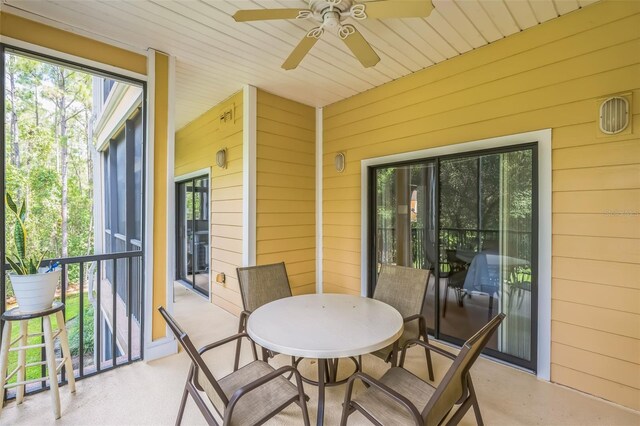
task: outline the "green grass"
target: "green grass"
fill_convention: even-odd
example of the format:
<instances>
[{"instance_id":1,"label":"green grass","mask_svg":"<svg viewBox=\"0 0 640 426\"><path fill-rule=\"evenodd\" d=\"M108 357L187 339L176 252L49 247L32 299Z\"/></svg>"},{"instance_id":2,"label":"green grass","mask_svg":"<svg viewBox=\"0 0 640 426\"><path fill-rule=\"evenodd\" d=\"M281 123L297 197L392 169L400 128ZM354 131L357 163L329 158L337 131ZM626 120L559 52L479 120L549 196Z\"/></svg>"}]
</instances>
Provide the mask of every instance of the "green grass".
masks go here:
<instances>
[{"instance_id":1,"label":"green grass","mask_svg":"<svg viewBox=\"0 0 640 426\"><path fill-rule=\"evenodd\" d=\"M68 331L70 348L73 357L77 356L79 351L79 323L78 319L79 311L79 294L67 295L65 306L67 330ZM86 292L84 298L84 350L85 354L89 354L93 353L93 307L89 301ZM37 362L41 361L41 348L27 349L27 363ZM28 333L31 334L41 333L42 331L40 319L29 320L28 327ZM27 380L39 377L41 376L41 366L28 367L26 374ZM9 352L9 366L8 371L11 372L16 368L17 364L18 352ZM11 341L14 341L20 334L19 322L12 322ZM40 337L30 337L27 344L36 344L40 343ZM52 329L57 329L57 323L55 315L51 317ZM16 375L8 382L12 383L16 381Z\"/></svg>"}]
</instances>

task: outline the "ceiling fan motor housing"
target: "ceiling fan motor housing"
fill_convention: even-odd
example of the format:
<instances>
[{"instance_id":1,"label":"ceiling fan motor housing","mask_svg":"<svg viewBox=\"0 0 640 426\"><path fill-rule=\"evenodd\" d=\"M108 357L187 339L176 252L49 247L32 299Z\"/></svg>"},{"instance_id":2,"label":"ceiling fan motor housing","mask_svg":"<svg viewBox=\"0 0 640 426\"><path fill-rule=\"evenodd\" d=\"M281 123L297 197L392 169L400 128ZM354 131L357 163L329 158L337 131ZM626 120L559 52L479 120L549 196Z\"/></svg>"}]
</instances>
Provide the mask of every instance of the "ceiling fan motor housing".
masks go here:
<instances>
[{"instance_id":1,"label":"ceiling fan motor housing","mask_svg":"<svg viewBox=\"0 0 640 426\"><path fill-rule=\"evenodd\" d=\"M349 12L353 4L353 0L309 0L309 8L313 13L315 18L320 22L324 22L327 27L338 27L342 19L343 19L342 14Z\"/></svg>"}]
</instances>

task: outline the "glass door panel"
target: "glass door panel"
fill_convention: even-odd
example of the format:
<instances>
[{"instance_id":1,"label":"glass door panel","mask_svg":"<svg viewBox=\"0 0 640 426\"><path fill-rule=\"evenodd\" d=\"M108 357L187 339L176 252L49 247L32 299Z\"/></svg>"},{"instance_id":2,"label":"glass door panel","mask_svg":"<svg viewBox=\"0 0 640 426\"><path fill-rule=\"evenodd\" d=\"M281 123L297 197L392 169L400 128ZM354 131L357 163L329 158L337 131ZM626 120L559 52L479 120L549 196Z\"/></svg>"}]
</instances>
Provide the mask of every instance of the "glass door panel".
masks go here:
<instances>
[{"instance_id":1,"label":"glass door panel","mask_svg":"<svg viewBox=\"0 0 640 426\"><path fill-rule=\"evenodd\" d=\"M441 267L439 332L441 337L449 337L456 341L465 341L499 312L505 312L507 317L487 348L528 362L532 361L532 287L533 195L534 191L533 172L533 152L531 148L516 151L461 157L441 160L439 174L440 190L439 243Z\"/></svg>"},{"instance_id":2,"label":"glass door panel","mask_svg":"<svg viewBox=\"0 0 640 426\"><path fill-rule=\"evenodd\" d=\"M372 221L375 232L375 253L376 259L371 277L377 277L382 264L389 264L433 270L436 264L435 175L435 162L427 162L409 165L382 167L375 170L375 216ZM425 303L427 305L425 312L433 309L434 293L434 286L430 285ZM427 318L429 328L433 328L433 315ZM371 295L375 288L375 278L372 282Z\"/></svg>"},{"instance_id":3,"label":"glass door panel","mask_svg":"<svg viewBox=\"0 0 640 426\"><path fill-rule=\"evenodd\" d=\"M205 295L209 295L209 182L209 178L205 176L182 182L176 183L176 263L176 278L186 283L191 287Z\"/></svg>"},{"instance_id":4,"label":"glass door panel","mask_svg":"<svg viewBox=\"0 0 640 426\"><path fill-rule=\"evenodd\" d=\"M209 289L209 235L208 210L208 196L209 192L208 177L194 179L194 197L193 236L194 240L193 253L193 281L194 287L203 293L208 295Z\"/></svg>"}]
</instances>

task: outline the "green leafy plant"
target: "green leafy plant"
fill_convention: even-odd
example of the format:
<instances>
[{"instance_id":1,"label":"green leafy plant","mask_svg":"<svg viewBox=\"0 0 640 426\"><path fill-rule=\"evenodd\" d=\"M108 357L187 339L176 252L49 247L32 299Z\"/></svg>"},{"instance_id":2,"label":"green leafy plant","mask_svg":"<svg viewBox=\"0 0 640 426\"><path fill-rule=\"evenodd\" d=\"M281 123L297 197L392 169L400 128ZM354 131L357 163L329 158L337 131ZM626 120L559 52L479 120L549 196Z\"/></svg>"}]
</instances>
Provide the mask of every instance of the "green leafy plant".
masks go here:
<instances>
[{"instance_id":1,"label":"green leafy plant","mask_svg":"<svg viewBox=\"0 0 640 426\"><path fill-rule=\"evenodd\" d=\"M6 205L16 218L14 230L14 240L16 253L12 255L7 255L7 261L16 274L21 275L38 274L38 268L45 254L39 256L27 256L27 232L25 224L26 214L27 213L26 200L23 200L20 209L8 192L6 195Z\"/></svg>"}]
</instances>

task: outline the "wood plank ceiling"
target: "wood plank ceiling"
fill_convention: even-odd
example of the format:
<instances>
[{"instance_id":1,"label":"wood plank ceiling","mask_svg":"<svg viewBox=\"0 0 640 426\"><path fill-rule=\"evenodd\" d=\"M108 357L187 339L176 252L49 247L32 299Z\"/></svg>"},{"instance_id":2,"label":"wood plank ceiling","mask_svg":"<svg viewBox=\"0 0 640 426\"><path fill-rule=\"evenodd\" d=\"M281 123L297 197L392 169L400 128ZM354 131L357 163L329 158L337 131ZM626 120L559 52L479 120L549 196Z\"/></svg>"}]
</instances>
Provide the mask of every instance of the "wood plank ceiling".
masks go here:
<instances>
[{"instance_id":1,"label":"wood plank ceiling","mask_svg":"<svg viewBox=\"0 0 640 426\"><path fill-rule=\"evenodd\" d=\"M377 52L381 60L375 68L364 69L336 35L326 32L297 69L290 71L281 70L281 64L304 35L315 24L307 21L277 21L237 23L230 16L239 9L298 7L305 8L308 4L303 0L247 0L233 1L211 0L127 0L3 0L3 10L37 18L42 21L138 50L152 47L176 56L176 128L182 127L248 83L276 94L313 106L324 106L451 58L588 5L597 0L432 0L435 8L428 18L393 19L357 21L355 24Z\"/></svg>"}]
</instances>

